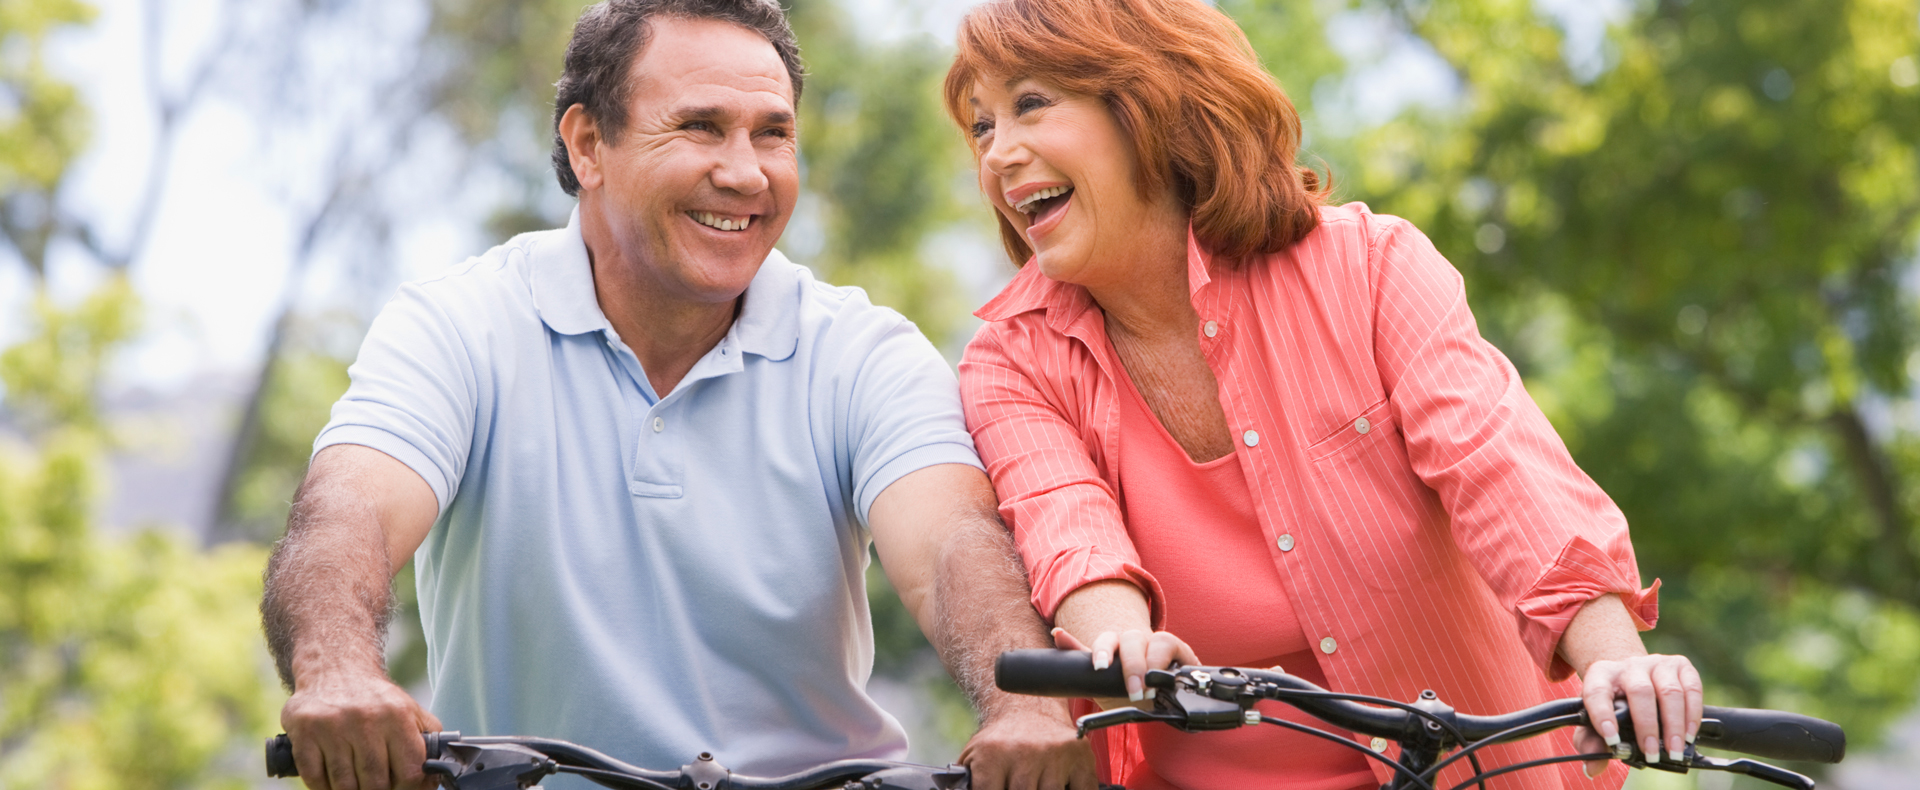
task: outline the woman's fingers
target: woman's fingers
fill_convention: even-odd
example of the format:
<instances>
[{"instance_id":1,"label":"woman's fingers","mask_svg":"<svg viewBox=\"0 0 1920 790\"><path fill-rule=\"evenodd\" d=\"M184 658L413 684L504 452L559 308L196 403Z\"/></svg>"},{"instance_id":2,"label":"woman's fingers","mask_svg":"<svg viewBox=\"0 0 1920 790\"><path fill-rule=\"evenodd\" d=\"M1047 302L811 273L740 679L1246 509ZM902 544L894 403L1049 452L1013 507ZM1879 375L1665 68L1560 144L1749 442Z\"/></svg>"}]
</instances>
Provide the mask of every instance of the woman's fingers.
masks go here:
<instances>
[{"instance_id":1,"label":"woman's fingers","mask_svg":"<svg viewBox=\"0 0 1920 790\"><path fill-rule=\"evenodd\" d=\"M1055 627L1050 632L1057 648L1067 650L1083 650L1091 652L1090 648L1085 645L1063 628Z\"/></svg>"},{"instance_id":2,"label":"woman's fingers","mask_svg":"<svg viewBox=\"0 0 1920 790\"><path fill-rule=\"evenodd\" d=\"M1592 729L1584 726L1575 728L1573 738L1575 754L1592 754L1609 752L1608 748L1601 737ZM1609 761L1604 759L1586 761L1583 765L1583 770L1588 779L1597 778L1605 771Z\"/></svg>"},{"instance_id":3,"label":"woman's fingers","mask_svg":"<svg viewBox=\"0 0 1920 790\"><path fill-rule=\"evenodd\" d=\"M1116 632L1103 632L1096 637L1090 649L1092 656L1092 662L1095 670L1103 670L1112 664L1120 635Z\"/></svg>"},{"instance_id":4,"label":"woman's fingers","mask_svg":"<svg viewBox=\"0 0 1920 790\"><path fill-rule=\"evenodd\" d=\"M1696 740L1701 721L1704 716L1704 685L1700 676L1689 660L1680 657L1684 664L1680 674L1682 684L1687 688L1687 703L1685 733L1686 744L1693 744Z\"/></svg>"},{"instance_id":5,"label":"woman's fingers","mask_svg":"<svg viewBox=\"0 0 1920 790\"><path fill-rule=\"evenodd\" d=\"M1666 750L1665 759L1677 763L1684 763L1687 704L1687 694L1681 683L1678 664L1672 661L1658 661L1650 667L1649 674L1659 700L1660 738Z\"/></svg>"},{"instance_id":6,"label":"woman's fingers","mask_svg":"<svg viewBox=\"0 0 1920 790\"><path fill-rule=\"evenodd\" d=\"M1585 709L1594 728L1608 750L1620 743L1619 727L1615 719L1613 702L1616 696L1615 677L1619 666L1618 662L1603 661L1594 663L1587 671L1584 678L1582 696Z\"/></svg>"},{"instance_id":7,"label":"woman's fingers","mask_svg":"<svg viewBox=\"0 0 1920 790\"><path fill-rule=\"evenodd\" d=\"M1149 633L1136 630L1128 630L1119 635L1117 654L1122 667L1129 701L1138 702L1145 698L1144 674L1148 669L1160 667L1149 664L1148 649Z\"/></svg>"}]
</instances>

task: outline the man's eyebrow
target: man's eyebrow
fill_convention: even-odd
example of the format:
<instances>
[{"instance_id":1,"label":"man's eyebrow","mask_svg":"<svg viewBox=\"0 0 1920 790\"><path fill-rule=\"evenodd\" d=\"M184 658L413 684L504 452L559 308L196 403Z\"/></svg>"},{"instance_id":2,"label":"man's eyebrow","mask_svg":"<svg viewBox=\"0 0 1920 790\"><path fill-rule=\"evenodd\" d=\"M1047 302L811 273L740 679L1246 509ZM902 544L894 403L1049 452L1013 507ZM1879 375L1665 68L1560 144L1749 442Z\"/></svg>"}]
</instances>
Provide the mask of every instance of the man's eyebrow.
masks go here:
<instances>
[{"instance_id":1,"label":"man's eyebrow","mask_svg":"<svg viewBox=\"0 0 1920 790\"><path fill-rule=\"evenodd\" d=\"M733 116L734 113L720 106L693 106L678 110L675 114L681 121L720 121ZM795 121L795 114L788 110L772 110L759 115L759 124L792 125Z\"/></svg>"}]
</instances>

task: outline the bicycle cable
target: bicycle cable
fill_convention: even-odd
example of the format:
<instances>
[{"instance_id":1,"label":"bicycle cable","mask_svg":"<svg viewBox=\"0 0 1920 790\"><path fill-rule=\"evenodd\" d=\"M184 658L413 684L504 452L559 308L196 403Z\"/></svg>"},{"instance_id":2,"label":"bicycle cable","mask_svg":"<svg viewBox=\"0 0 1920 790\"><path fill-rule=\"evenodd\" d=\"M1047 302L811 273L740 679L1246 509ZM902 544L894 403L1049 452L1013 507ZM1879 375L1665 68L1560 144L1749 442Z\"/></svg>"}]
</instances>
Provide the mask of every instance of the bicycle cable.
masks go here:
<instances>
[{"instance_id":1,"label":"bicycle cable","mask_svg":"<svg viewBox=\"0 0 1920 790\"><path fill-rule=\"evenodd\" d=\"M1409 768L1350 739L1308 726L1261 714L1261 722L1319 737L1361 752L1364 756L1386 764L1424 790L1435 790L1434 785L1423 779Z\"/></svg>"},{"instance_id":2,"label":"bicycle cable","mask_svg":"<svg viewBox=\"0 0 1920 790\"><path fill-rule=\"evenodd\" d=\"M1502 767L1470 779L1448 790L1462 790L1478 782L1482 782L1495 776L1536 767L1560 763L1601 759L1613 759L1609 753L1592 753L1544 758Z\"/></svg>"},{"instance_id":3,"label":"bicycle cable","mask_svg":"<svg viewBox=\"0 0 1920 790\"><path fill-rule=\"evenodd\" d=\"M1275 700L1286 702L1280 695L1360 702L1398 709L1420 717L1444 729L1465 748L1467 740L1458 728L1430 712L1398 701L1377 697L1328 691L1312 691L1293 689L1275 688ZM1486 773L1476 756L1472 755L1473 749L1463 749L1477 775ZM1447 761L1439 762L1430 772L1438 781L1438 769L1459 756L1455 755ZM1480 790L1487 790L1485 784L1481 783Z\"/></svg>"}]
</instances>

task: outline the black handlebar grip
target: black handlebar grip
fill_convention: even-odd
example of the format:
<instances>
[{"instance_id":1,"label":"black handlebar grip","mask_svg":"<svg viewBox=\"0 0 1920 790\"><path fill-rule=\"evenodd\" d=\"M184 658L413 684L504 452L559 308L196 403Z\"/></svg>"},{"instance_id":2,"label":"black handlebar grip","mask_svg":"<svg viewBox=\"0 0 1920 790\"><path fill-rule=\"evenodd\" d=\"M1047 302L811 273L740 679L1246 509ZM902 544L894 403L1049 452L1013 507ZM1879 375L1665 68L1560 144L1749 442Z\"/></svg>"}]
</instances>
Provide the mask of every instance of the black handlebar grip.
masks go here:
<instances>
[{"instance_id":1,"label":"black handlebar grip","mask_svg":"<svg viewBox=\"0 0 1920 790\"><path fill-rule=\"evenodd\" d=\"M266 739L265 752L266 770L269 777L277 778L298 776L298 772L289 738L284 733L270 738Z\"/></svg>"},{"instance_id":2,"label":"black handlebar grip","mask_svg":"<svg viewBox=\"0 0 1920 790\"><path fill-rule=\"evenodd\" d=\"M1127 693L1121 667L1117 661L1103 670L1095 670L1092 665L1092 654L1086 651L1039 649L1023 649L1004 652L997 658L995 669L996 685L1002 690L1012 693L1052 697L1125 697Z\"/></svg>"},{"instance_id":3,"label":"black handlebar grip","mask_svg":"<svg viewBox=\"0 0 1920 790\"><path fill-rule=\"evenodd\" d=\"M1705 706L1703 718L1719 720L1719 727L1703 725L1699 739L1706 745L1772 759L1836 763L1844 757L1846 744L1844 731L1836 724L1819 719L1789 712Z\"/></svg>"}]
</instances>

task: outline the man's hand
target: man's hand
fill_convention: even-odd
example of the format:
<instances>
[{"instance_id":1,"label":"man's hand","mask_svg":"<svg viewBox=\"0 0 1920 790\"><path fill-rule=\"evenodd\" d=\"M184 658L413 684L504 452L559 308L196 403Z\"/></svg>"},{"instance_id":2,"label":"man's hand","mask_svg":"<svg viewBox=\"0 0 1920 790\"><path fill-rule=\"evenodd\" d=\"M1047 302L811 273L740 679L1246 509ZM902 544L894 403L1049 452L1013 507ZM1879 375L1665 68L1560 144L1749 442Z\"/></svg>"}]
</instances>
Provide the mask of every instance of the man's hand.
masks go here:
<instances>
[{"instance_id":1,"label":"man's hand","mask_svg":"<svg viewBox=\"0 0 1920 790\"><path fill-rule=\"evenodd\" d=\"M960 754L959 761L971 770L971 787L977 790L1096 790L1093 755L1087 742L1078 738L1065 701L1031 698L1003 705L1003 712L984 723Z\"/></svg>"},{"instance_id":2,"label":"man's hand","mask_svg":"<svg viewBox=\"0 0 1920 790\"><path fill-rule=\"evenodd\" d=\"M312 790L414 790L424 786L425 745L420 733L442 730L441 722L383 674L360 673L323 676L297 690L282 709L281 723L289 737L300 776Z\"/></svg>"},{"instance_id":3,"label":"man's hand","mask_svg":"<svg viewBox=\"0 0 1920 790\"><path fill-rule=\"evenodd\" d=\"M425 748L420 732L441 730L441 723L389 680L384 670L382 641L391 607L391 578L426 537L437 514L437 500L426 482L401 462L368 447L335 444L316 455L292 509L288 531L269 560L262 608L263 624L283 682L294 692L282 710L282 725L289 736L300 775L313 790L412 790L421 786Z\"/></svg>"},{"instance_id":4,"label":"man's hand","mask_svg":"<svg viewBox=\"0 0 1920 790\"><path fill-rule=\"evenodd\" d=\"M885 571L953 676L981 714L983 725L960 756L973 772L972 787L981 790L1096 790L1090 746L1078 739L1065 701L1007 694L993 687L993 662L1006 649L1049 647L1047 630L1029 601L1030 588L1010 537L998 517L993 492L985 474L970 466L942 465L911 472L887 488L870 508L869 523Z\"/></svg>"}]
</instances>

